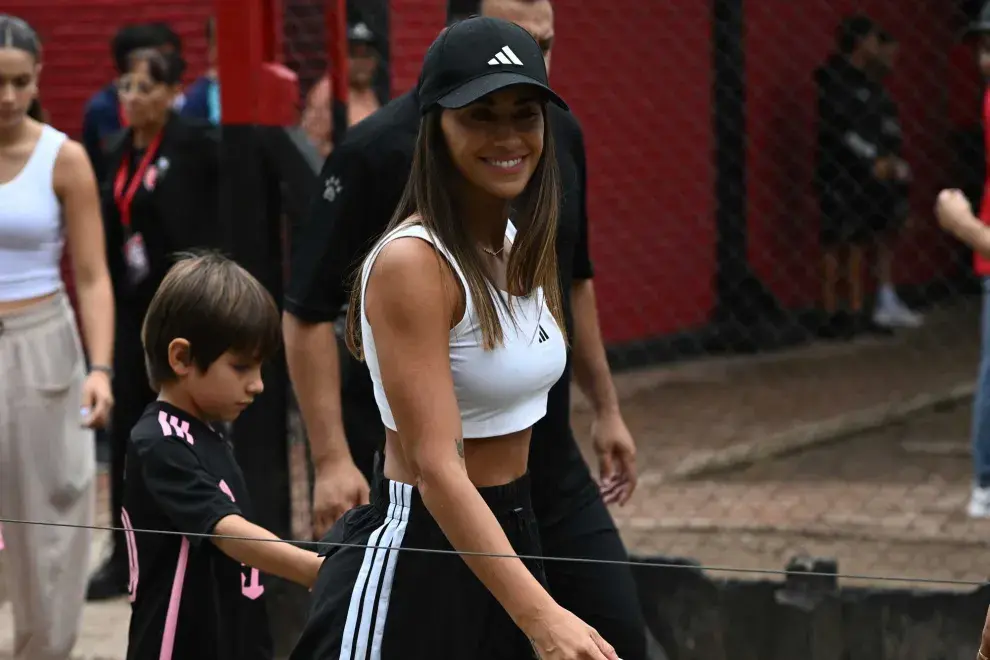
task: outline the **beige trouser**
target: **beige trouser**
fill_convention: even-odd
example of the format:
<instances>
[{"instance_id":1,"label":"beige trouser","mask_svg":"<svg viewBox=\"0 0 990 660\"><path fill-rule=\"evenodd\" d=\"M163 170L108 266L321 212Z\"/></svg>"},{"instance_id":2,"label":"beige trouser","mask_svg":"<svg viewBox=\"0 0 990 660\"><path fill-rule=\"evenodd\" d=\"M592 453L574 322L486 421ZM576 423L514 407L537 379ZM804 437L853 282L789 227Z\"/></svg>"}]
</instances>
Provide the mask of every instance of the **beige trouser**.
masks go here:
<instances>
[{"instance_id":1,"label":"beige trouser","mask_svg":"<svg viewBox=\"0 0 990 660\"><path fill-rule=\"evenodd\" d=\"M93 433L81 427L80 405L85 363L71 308L63 293L25 309L0 316L0 519L92 525L95 505L95 454ZM14 614L15 660L65 660L70 656L76 638L85 596L91 539L91 530L43 525L4 523L3 569Z\"/></svg>"}]
</instances>

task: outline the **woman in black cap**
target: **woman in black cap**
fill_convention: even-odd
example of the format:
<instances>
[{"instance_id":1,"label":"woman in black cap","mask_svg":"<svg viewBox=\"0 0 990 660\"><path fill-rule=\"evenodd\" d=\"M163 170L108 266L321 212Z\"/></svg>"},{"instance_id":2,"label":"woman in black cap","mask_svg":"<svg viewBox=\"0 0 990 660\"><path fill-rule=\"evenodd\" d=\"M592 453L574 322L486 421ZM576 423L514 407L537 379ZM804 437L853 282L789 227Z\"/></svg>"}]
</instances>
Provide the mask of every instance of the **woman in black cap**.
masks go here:
<instances>
[{"instance_id":1,"label":"woman in black cap","mask_svg":"<svg viewBox=\"0 0 990 660\"><path fill-rule=\"evenodd\" d=\"M613 649L596 631L552 600L544 585L536 521L530 505L527 464L532 424L545 415L548 390L564 372L566 356L555 250L560 185L551 131L545 129L546 103L565 104L548 86L542 51L523 28L495 18L472 18L445 29L427 52L418 90L422 117L411 174L389 229L368 254L356 279L348 314L348 348L368 362L386 435L384 462L376 471L370 504L347 512L331 530L308 624L292 656L295 660L331 658L373 660L397 658L618 660Z\"/></svg>"}]
</instances>

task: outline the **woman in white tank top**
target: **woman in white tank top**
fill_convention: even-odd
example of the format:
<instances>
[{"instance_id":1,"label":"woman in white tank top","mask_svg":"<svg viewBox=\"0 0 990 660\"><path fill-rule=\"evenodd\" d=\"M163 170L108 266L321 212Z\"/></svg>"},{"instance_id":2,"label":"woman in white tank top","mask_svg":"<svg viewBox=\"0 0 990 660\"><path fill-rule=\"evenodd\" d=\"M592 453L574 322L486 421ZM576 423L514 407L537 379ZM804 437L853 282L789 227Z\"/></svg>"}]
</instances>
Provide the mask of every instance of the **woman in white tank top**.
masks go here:
<instances>
[{"instance_id":1,"label":"woman in white tank top","mask_svg":"<svg viewBox=\"0 0 990 660\"><path fill-rule=\"evenodd\" d=\"M93 524L95 460L92 429L106 424L112 407L111 376L114 304L106 261L97 187L89 160L82 146L41 122L36 90L40 65L40 39L22 19L0 15L0 519L85 526ZM60 660L70 657L83 605L92 533L81 527L56 527L39 524L7 523L4 527L4 572L15 621L14 657L20 660ZM60 263L65 243L71 258L90 362L88 375L74 315L61 280Z\"/></svg>"},{"instance_id":2,"label":"woman in white tank top","mask_svg":"<svg viewBox=\"0 0 990 660\"><path fill-rule=\"evenodd\" d=\"M551 131L545 125L547 102L567 107L549 87L541 48L529 33L513 23L484 16L465 20L444 30L427 52L418 90L422 118L410 178L389 230L372 249L357 274L348 315L348 347L368 363L386 433L383 465L378 463L369 505L352 509L335 524L326 540L348 544L330 547L316 586L311 616L292 658L298 660L330 658L515 660L519 658L617 660L613 648L592 628L556 603L545 587L536 522L529 499L528 456L532 425L546 414L547 392L563 373L566 358L555 248L560 185Z\"/></svg>"}]
</instances>

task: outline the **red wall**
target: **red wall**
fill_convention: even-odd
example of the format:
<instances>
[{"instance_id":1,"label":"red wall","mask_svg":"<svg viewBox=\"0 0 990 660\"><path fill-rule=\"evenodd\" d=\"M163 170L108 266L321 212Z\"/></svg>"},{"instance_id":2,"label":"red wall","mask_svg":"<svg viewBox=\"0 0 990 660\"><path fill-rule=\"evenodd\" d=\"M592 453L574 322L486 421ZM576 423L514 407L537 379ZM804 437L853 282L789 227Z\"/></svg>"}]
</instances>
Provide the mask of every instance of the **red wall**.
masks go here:
<instances>
[{"instance_id":1,"label":"red wall","mask_svg":"<svg viewBox=\"0 0 990 660\"><path fill-rule=\"evenodd\" d=\"M391 0L389 17L391 81L393 95L398 96L415 86L426 50L446 24L447 4L445 0Z\"/></svg>"},{"instance_id":2,"label":"red wall","mask_svg":"<svg viewBox=\"0 0 990 660\"><path fill-rule=\"evenodd\" d=\"M816 103L812 71L823 62L834 47L834 30L844 13L855 9L869 14L895 35L901 43L899 66L890 82L891 90L900 105L907 157L917 178L912 193L912 208L918 219L897 253L895 278L901 283L920 283L944 273L955 245L934 226L930 211L938 188L949 183L941 173L948 161L947 145L948 113L946 82L949 77L949 54L954 42L946 3L935 0L864 0L856 3L831 0L750 0L747 4L746 31L747 83L749 260L785 304L807 306L817 302L820 288L819 214L812 187L815 139Z\"/></svg>"},{"instance_id":3,"label":"red wall","mask_svg":"<svg viewBox=\"0 0 990 660\"><path fill-rule=\"evenodd\" d=\"M585 132L589 175L589 212L592 249L603 331L608 341L626 341L669 333L705 324L714 302L713 287L714 261L713 138L711 128L710 14L706 2L650 2L648 11L627 11L613 0L559 0L555 3L557 37L550 78L582 123Z\"/></svg>"},{"instance_id":4,"label":"red wall","mask_svg":"<svg viewBox=\"0 0 990 660\"><path fill-rule=\"evenodd\" d=\"M556 0L557 36L551 78L584 126L589 164L589 211L599 304L606 340L614 342L646 338L705 325L714 304L714 146L711 128L711 67L709 2L649 2L648 10L628 11L612 0ZM853 0L748 0L746 23L748 154L749 259L787 305L813 305L818 289L817 211L811 192L815 111L812 71L831 49L834 26ZM912 199L922 225L900 251L898 275L902 282L920 282L942 272L952 244L930 225L930 205L946 160L946 82L951 34L946 10L939 0L862 0L855 7L870 12L902 40L902 65L891 85L902 106L907 153L919 178ZM121 23L140 20L167 20L183 35L191 78L205 67L204 19L213 11L210 0L165 0L156 4L123 0L9 0L3 10L24 17L36 27L47 45L41 96L56 126L78 136L85 99L113 77L108 42ZM444 24L445 0L391 0L392 81L397 94L415 83L423 53Z\"/></svg>"}]
</instances>

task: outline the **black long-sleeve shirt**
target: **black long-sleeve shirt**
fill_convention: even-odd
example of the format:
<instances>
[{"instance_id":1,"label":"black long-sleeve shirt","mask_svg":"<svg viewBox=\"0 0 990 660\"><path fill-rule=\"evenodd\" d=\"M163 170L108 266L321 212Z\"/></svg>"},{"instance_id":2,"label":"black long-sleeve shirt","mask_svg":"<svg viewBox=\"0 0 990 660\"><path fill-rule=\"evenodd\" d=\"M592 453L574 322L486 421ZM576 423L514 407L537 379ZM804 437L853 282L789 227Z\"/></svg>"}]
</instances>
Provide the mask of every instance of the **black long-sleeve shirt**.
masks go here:
<instances>
[{"instance_id":1,"label":"black long-sleeve shirt","mask_svg":"<svg viewBox=\"0 0 990 660\"><path fill-rule=\"evenodd\" d=\"M814 73L818 94L818 135L816 173L816 187L823 204L845 208L852 208L859 205L875 182L873 168L877 158L883 155L883 91L844 57L836 55Z\"/></svg>"}]
</instances>

